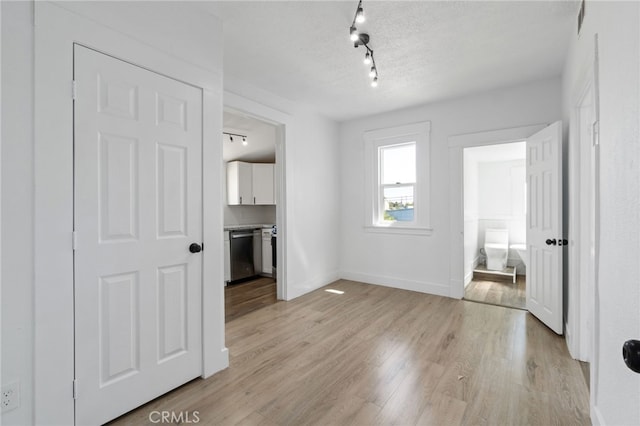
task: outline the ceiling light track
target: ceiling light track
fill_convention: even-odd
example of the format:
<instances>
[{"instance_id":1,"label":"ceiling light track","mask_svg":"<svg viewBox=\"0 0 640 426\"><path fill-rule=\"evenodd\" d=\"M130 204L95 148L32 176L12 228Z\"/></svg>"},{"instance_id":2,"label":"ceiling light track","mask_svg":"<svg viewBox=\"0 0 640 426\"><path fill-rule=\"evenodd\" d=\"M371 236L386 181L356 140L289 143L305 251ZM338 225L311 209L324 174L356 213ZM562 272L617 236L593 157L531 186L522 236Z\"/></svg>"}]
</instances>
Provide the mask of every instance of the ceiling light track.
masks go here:
<instances>
[{"instance_id":1,"label":"ceiling light track","mask_svg":"<svg viewBox=\"0 0 640 426\"><path fill-rule=\"evenodd\" d=\"M353 20L350 29L350 39L354 44L354 48L357 48L362 45L366 50L365 56L363 61L366 66L371 65L369 73L371 80L371 87L377 87L378 83L378 69L375 62L374 51L368 45L370 38L369 34L365 33L359 33L355 23L363 23L365 20L364 11L362 5L362 0L359 0Z\"/></svg>"},{"instance_id":2,"label":"ceiling light track","mask_svg":"<svg viewBox=\"0 0 640 426\"><path fill-rule=\"evenodd\" d=\"M233 133L225 132L223 132L223 135L225 135L229 136L230 142L234 143L234 136L237 137L242 138L242 143L244 146L248 145L247 138L247 136L245 135Z\"/></svg>"}]
</instances>

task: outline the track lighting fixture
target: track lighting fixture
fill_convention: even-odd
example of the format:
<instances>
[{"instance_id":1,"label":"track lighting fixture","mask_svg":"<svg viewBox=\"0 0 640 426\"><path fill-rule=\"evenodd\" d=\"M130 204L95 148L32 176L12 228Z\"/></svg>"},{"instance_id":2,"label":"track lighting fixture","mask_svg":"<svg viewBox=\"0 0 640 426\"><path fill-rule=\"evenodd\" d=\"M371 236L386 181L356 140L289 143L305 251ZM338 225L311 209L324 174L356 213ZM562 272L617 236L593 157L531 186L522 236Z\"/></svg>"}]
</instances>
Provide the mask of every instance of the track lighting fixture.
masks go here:
<instances>
[{"instance_id":1,"label":"track lighting fixture","mask_svg":"<svg viewBox=\"0 0 640 426\"><path fill-rule=\"evenodd\" d=\"M223 132L223 135L225 135L229 136L229 139L232 144L234 141L234 136L242 138L242 144L243 146L247 146L248 144L246 135L236 134L235 133Z\"/></svg>"},{"instance_id":2,"label":"track lighting fixture","mask_svg":"<svg viewBox=\"0 0 640 426\"><path fill-rule=\"evenodd\" d=\"M359 36L358 32L355 26L351 26L350 31L350 37L351 41L355 41L354 42L358 40L358 36Z\"/></svg>"},{"instance_id":3,"label":"track lighting fixture","mask_svg":"<svg viewBox=\"0 0 640 426\"><path fill-rule=\"evenodd\" d=\"M365 20L364 12L362 6L361 7L362 0L360 0L356 13L355 20L355 22L359 23L363 23Z\"/></svg>"},{"instance_id":4,"label":"track lighting fixture","mask_svg":"<svg viewBox=\"0 0 640 426\"><path fill-rule=\"evenodd\" d=\"M367 33L359 33L356 26L356 23L361 23L365 21L364 11L362 7L362 0L359 0L354 18L350 28L350 38L353 43L355 48L357 48L361 45L365 47L366 51L363 63L366 65L372 65L370 70L369 75L373 80L370 84L375 88L378 84L378 73L374 57L374 52L368 45L370 38Z\"/></svg>"}]
</instances>

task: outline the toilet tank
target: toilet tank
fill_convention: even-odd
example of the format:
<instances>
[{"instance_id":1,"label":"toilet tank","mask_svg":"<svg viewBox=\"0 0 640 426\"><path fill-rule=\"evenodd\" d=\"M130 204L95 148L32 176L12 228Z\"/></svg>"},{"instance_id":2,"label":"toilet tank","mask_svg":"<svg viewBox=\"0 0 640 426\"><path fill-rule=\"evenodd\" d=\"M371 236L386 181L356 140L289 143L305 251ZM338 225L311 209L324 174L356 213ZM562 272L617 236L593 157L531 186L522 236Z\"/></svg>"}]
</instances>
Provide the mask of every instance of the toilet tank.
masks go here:
<instances>
[{"instance_id":1,"label":"toilet tank","mask_svg":"<svg viewBox=\"0 0 640 426\"><path fill-rule=\"evenodd\" d=\"M485 244L501 244L507 245L509 240L508 230L506 229L489 228L485 230Z\"/></svg>"}]
</instances>

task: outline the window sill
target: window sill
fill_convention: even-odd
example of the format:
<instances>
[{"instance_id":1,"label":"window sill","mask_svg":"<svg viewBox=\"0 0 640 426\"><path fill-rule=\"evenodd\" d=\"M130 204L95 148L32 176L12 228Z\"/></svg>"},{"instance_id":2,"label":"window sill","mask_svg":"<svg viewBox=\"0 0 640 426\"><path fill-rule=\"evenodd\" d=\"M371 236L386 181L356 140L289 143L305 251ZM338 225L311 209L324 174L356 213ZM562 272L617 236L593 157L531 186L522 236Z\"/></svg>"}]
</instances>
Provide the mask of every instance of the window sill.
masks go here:
<instances>
[{"instance_id":1,"label":"window sill","mask_svg":"<svg viewBox=\"0 0 640 426\"><path fill-rule=\"evenodd\" d=\"M432 235L433 231L433 228L425 227L392 226L376 225L365 225L364 228L365 232L376 233L403 235L426 236Z\"/></svg>"}]
</instances>

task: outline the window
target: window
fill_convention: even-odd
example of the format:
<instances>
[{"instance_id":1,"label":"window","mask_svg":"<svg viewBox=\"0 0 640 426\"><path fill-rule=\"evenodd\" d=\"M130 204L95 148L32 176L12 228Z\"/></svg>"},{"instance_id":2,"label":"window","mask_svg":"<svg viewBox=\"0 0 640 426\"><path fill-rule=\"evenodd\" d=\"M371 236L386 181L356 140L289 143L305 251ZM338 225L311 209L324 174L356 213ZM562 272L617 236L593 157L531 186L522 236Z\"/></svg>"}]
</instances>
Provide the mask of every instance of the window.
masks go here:
<instances>
[{"instance_id":1,"label":"window","mask_svg":"<svg viewBox=\"0 0 640 426\"><path fill-rule=\"evenodd\" d=\"M430 233L429 222L429 140L430 122L365 132L366 175L367 182L366 199L366 229L375 232L382 232L424 234Z\"/></svg>"},{"instance_id":2,"label":"window","mask_svg":"<svg viewBox=\"0 0 640 426\"><path fill-rule=\"evenodd\" d=\"M416 169L415 142L383 146L378 148L380 187L381 194L378 198L378 215L386 222L414 222L414 198L416 186Z\"/></svg>"}]
</instances>

